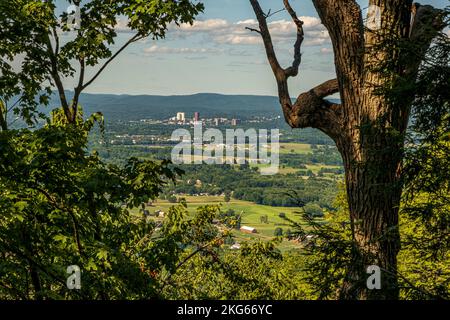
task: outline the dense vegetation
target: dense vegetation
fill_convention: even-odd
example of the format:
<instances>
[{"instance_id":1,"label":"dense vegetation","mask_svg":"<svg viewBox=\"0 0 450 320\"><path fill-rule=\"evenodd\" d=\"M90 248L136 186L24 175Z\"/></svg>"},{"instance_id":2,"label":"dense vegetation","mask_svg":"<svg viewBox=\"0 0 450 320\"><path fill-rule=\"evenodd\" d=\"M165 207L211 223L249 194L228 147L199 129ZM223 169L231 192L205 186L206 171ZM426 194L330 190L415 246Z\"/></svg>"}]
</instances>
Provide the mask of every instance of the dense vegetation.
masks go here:
<instances>
[{"instance_id":1,"label":"dense vegetation","mask_svg":"<svg viewBox=\"0 0 450 320\"><path fill-rule=\"evenodd\" d=\"M201 194L220 195L230 191L234 199L250 201L259 204L274 206L298 206L298 203L292 199L292 193L296 193L303 203L308 203L313 202L324 208L330 208L334 194L336 182L326 179L317 178L303 179L298 175L294 174L267 176L262 176L257 169L242 165L237 168L229 165L218 166L204 165L191 166L180 166L185 172L182 181L178 181L173 187L168 189L168 192L172 192L191 195L196 194Z\"/></svg>"},{"instance_id":2,"label":"dense vegetation","mask_svg":"<svg viewBox=\"0 0 450 320\"><path fill-rule=\"evenodd\" d=\"M283 142L306 142L311 145L311 152L282 151L282 169L295 169L272 176L260 176L257 166L175 166L166 160L170 145L149 148L150 143L112 145L109 140L123 133L166 136L174 127L161 125L154 127L122 119L130 104L136 106L136 120L148 115L140 105L141 97L107 97L105 104L118 103L110 109L112 121L105 126L102 114L90 112L97 104L86 99L102 99L106 97L83 96L82 92L97 76L88 81L81 76L74 92L65 90L61 78L75 76L74 59L81 69L99 65L102 60L115 58L110 47L117 37L114 26L119 15L128 16L129 26L135 33L127 45L147 37L163 38L169 23L191 22L204 6L186 1L115 1L107 4L99 0L88 1L81 12L87 22L73 40L59 47L57 30L66 17L55 17L55 1L15 0L0 2L0 153L0 299L298 299L339 299L349 283L355 288L364 288L366 274L348 274L363 261L359 257L371 258L378 253L369 250L365 252L356 244L348 191L337 187L342 177L342 161L330 139L309 128L299 133L283 127ZM450 210L450 177L448 173L450 148L449 59L450 47L447 36L441 34L428 52L427 63L421 65L416 82L394 83L385 94L390 98L402 100L415 93L412 109L414 121L407 134L408 143L402 151L403 168L401 184L404 189L399 207L400 223L392 227L400 232L401 248L398 255L398 269L392 275L401 299L450 299L450 251L449 242ZM242 223L241 213L216 206L199 206L193 214L181 196L203 194L223 196L225 204L238 198L258 204L295 207L298 220L280 210L276 219L286 222L277 226L267 241L248 240L233 250L234 237ZM223 115L236 116L245 103L249 114L275 98L208 96L193 96L192 109L209 114L206 98L214 98L214 108L229 108ZM165 197L172 205L162 218L145 214L146 204ZM67 286L68 266L78 265L82 273L82 287L73 291ZM58 108L44 114L42 108L51 103L53 86L58 88ZM294 250L282 253L276 246L283 240L298 241ZM25 56L21 71L15 71L11 63L17 55ZM153 97L154 103L179 103L178 98ZM167 117L180 110L173 105L160 114L148 117ZM24 120L20 127L11 126L11 113ZM259 222L266 225L270 217L261 214ZM78 102L87 104L85 116Z\"/></svg>"}]
</instances>

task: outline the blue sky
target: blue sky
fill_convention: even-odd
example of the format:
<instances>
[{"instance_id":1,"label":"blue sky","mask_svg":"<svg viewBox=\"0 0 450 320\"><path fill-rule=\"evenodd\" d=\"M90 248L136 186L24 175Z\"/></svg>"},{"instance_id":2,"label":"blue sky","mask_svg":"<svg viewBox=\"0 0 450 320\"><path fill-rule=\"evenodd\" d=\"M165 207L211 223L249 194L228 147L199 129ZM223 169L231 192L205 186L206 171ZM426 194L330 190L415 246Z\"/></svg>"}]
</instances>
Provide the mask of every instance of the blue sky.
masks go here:
<instances>
[{"instance_id":1,"label":"blue sky","mask_svg":"<svg viewBox=\"0 0 450 320\"><path fill-rule=\"evenodd\" d=\"M93 93L180 95L206 92L238 94L276 95L276 88L273 76L265 58L265 54L259 35L244 29L255 24L254 15L248 0L204 0L205 12L199 16L193 27L171 28L165 40L153 41L148 40L135 44L120 55L86 92ZM291 0L292 5L305 22L306 39L302 48L303 60L299 76L291 80L290 87L291 95L295 96L302 91L306 90L317 84L334 77L333 57L327 33L322 25L310 0ZM295 28L284 11L270 18L271 27L280 62L285 66L292 62L292 49L295 38ZM274 10L281 9L283 5L281 0L259 0L265 10ZM132 35L125 29L125 21L121 21L124 26L118 40L118 46ZM448 0L428 0L420 2L442 7L448 4ZM362 7L366 7L368 1L359 1ZM70 87L71 81L65 81Z\"/></svg>"}]
</instances>

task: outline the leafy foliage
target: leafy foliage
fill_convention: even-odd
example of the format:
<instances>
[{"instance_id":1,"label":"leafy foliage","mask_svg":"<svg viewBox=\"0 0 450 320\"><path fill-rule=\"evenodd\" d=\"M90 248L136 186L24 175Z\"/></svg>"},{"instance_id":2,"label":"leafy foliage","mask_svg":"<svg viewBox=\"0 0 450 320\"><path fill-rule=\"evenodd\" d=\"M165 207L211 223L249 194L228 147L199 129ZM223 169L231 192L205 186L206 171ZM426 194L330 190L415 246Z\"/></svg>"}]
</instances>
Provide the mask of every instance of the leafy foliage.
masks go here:
<instances>
[{"instance_id":1,"label":"leafy foliage","mask_svg":"<svg viewBox=\"0 0 450 320\"><path fill-rule=\"evenodd\" d=\"M82 126L49 124L40 130L3 131L0 135L0 184L1 188L0 207L1 220L0 225L0 294L2 298L40 299L45 298L58 299L62 298L107 299L157 297L163 281L159 274L175 272L184 252L191 246L214 245L216 237L221 237L220 232L211 225L216 209L207 207L194 217L188 219L183 205L171 209L162 226L142 218L131 215L129 209L156 198L168 181L173 180L181 172L169 168L169 162L157 163L132 159L123 167L103 163L97 156L86 154L86 121ZM82 290L69 291L66 287L66 267L76 264L82 268Z\"/></svg>"},{"instance_id":2,"label":"leafy foliage","mask_svg":"<svg viewBox=\"0 0 450 320\"><path fill-rule=\"evenodd\" d=\"M411 130L410 144L406 151L405 166L404 170L405 188L402 211L403 250L400 254L400 271L406 275L403 280L416 289L404 292L404 297L413 299L450 298L450 244L448 240L450 236L450 177L448 173L450 148L450 43L447 35L442 33L436 39L428 54L426 63L421 68L418 76L417 87L417 96L412 109L414 120ZM447 11L447 19L450 18Z\"/></svg>"},{"instance_id":3,"label":"leafy foliage","mask_svg":"<svg viewBox=\"0 0 450 320\"><path fill-rule=\"evenodd\" d=\"M157 39L164 37L170 24L192 23L195 16L204 9L203 4L187 0L169 1L156 0L148 1L110 1L106 3L102 0L76 1L70 0L66 3L79 5L80 15L80 24L76 30L70 30L68 23L68 13L57 14L56 0L9 0L0 2L0 58L0 99L3 104L10 104L7 109L22 117L29 124L33 123L39 105L48 103L52 88L57 88L60 101L68 120L76 118L79 96L82 91L93 82L114 58L129 45L146 37ZM131 38L114 54L111 49L117 42L119 19L126 19L127 27L131 33ZM62 81L65 77L75 77L78 73L78 80L71 101L67 98ZM90 80L85 79L86 68L98 66L102 61L106 61L95 73ZM70 32L73 36L69 41L60 36L65 32ZM6 114L1 113L2 119L6 120ZM74 66L75 61L79 66Z\"/></svg>"}]
</instances>

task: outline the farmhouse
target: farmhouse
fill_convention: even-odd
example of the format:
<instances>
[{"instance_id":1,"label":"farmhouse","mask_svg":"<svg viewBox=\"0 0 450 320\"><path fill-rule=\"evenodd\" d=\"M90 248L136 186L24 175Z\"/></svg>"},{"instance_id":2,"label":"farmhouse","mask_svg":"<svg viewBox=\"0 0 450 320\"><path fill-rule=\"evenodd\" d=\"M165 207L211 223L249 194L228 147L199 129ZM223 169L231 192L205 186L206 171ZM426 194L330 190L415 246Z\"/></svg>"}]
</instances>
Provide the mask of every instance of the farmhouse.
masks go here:
<instances>
[{"instance_id":1,"label":"farmhouse","mask_svg":"<svg viewBox=\"0 0 450 320\"><path fill-rule=\"evenodd\" d=\"M240 229L241 232L250 233L257 233L257 230L255 228L247 226L242 226Z\"/></svg>"},{"instance_id":2,"label":"farmhouse","mask_svg":"<svg viewBox=\"0 0 450 320\"><path fill-rule=\"evenodd\" d=\"M165 212L161 210L157 210L156 212L155 210L155 214L157 217L164 218L165 214Z\"/></svg>"},{"instance_id":3,"label":"farmhouse","mask_svg":"<svg viewBox=\"0 0 450 320\"><path fill-rule=\"evenodd\" d=\"M230 248L230 249L235 250L239 250L241 247L242 246L238 243L233 244Z\"/></svg>"}]
</instances>

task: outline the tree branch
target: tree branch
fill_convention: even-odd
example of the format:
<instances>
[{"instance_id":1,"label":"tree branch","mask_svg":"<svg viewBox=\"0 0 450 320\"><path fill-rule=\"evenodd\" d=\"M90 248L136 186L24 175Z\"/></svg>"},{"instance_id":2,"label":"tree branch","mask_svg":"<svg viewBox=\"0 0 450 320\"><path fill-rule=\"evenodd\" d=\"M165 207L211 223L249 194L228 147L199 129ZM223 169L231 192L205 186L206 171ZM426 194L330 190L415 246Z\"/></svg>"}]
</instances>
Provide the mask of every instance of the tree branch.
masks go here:
<instances>
[{"instance_id":1,"label":"tree branch","mask_svg":"<svg viewBox=\"0 0 450 320\"><path fill-rule=\"evenodd\" d=\"M19 99L14 102L11 106L7 108L7 112L5 113L8 113L12 111L14 107L16 107L23 98L23 97L22 95Z\"/></svg>"},{"instance_id":2,"label":"tree branch","mask_svg":"<svg viewBox=\"0 0 450 320\"><path fill-rule=\"evenodd\" d=\"M74 95L72 105L73 113L73 117L72 121L75 122L76 120L77 113L78 109L78 104L80 95L83 89L83 85L85 73L85 59L81 57L79 59L80 68L80 72L78 84L74 91Z\"/></svg>"},{"instance_id":3,"label":"tree branch","mask_svg":"<svg viewBox=\"0 0 450 320\"><path fill-rule=\"evenodd\" d=\"M58 91L61 104L67 119L70 121L71 117L71 111L69 107L65 93L64 88L58 69L58 57L54 55L56 54L52 47L50 37L47 33L46 37L47 47L47 51L50 61L50 73L56 86Z\"/></svg>"},{"instance_id":4,"label":"tree branch","mask_svg":"<svg viewBox=\"0 0 450 320\"><path fill-rule=\"evenodd\" d=\"M260 30L249 27L246 27L245 29L253 32L257 32L257 33L261 34L261 31Z\"/></svg>"},{"instance_id":5,"label":"tree branch","mask_svg":"<svg viewBox=\"0 0 450 320\"><path fill-rule=\"evenodd\" d=\"M49 202L53 204L56 208L64 212L65 211L68 213L72 220L74 232L74 236L77 246L80 255L83 255L83 250L79 234L79 225L74 213L71 209L67 208L62 204L61 205L45 190L35 185L35 189L45 196Z\"/></svg>"},{"instance_id":6,"label":"tree branch","mask_svg":"<svg viewBox=\"0 0 450 320\"><path fill-rule=\"evenodd\" d=\"M260 33L263 40L268 60L277 82L279 100L287 123L293 128L299 128L312 127L317 128L328 134L333 138L337 137L338 132L337 127L337 123L339 122L340 106L324 100L326 96L339 92L339 85L336 79L330 80L300 95L294 105L289 94L287 79L297 75L301 61L301 46L304 39L303 23L292 8L288 0L283 0L286 11L288 12L297 28L297 38L294 47L294 60L291 67L283 69L278 62L267 23L266 16L257 0L249 0L252 6L259 24Z\"/></svg>"},{"instance_id":7,"label":"tree branch","mask_svg":"<svg viewBox=\"0 0 450 320\"><path fill-rule=\"evenodd\" d=\"M81 91L83 91L87 87L93 83L104 70L121 52L131 44L143 38L143 37L138 33L135 35L129 40L112 56L107 60L104 64L97 72L87 83L83 85Z\"/></svg>"},{"instance_id":8,"label":"tree branch","mask_svg":"<svg viewBox=\"0 0 450 320\"><path fill-rule=\"evenodd\" d=\"M280 78L284 76L284 71L281 67L276 56L271 37L267 23L266 16L257 0L249 0L252 6L259 24L259 29L265 48L268 60L273 71L278 80Z\"/></svg>"},{"instance_id":9,"label":"tree branch","mask_svg":"<svg viewBox=\"0 0 450 320\"><path fill-rule=\"evenodd\" d=\"M59 37L57 33L57 31L55 27L52 28L53 34L53 36L55 40L55 48L54 53L56 57L59 55L60 44L59 43Z\"/></svg>"},{"instance_id":10,"label":"tree branch","mask_svg":"<svg viewBox=\"0 0 450 320\"><path fill-rule=\"evenodd\" d=\"M287 118L289 125L294 128L301 128L312 127L321 130L335 140L339 137L341 130L340 125L341 105L332 103L324 99L326 97L339 92L339 85L337 79L333 79L325 82L304 93L300 94L294 104L291 110L284 108L284 111L288 111L288 114L285 113L285 118Z\"/></svg>"},{"instance_id":11,"label":"tree branch","mask_svg":"<svg viewBox=\"0 0 450 320\"><path fill-rule=\"evenodd\" d=\"M277 10L278 11L271 12L270 8L267 14L265 14L265 17L266 19L277 14L278 13L279 13L285 10L285 8L284 8Z\"/></svg>"},{"instance_id":12,"label":"tree branch","mask_svg":"<svg viewBox=\"0 0 450 320\"><path fill-rule=\"evenodd\" d=\"M304 38L303 22L297 16L295 12L292 8L288 0L283 0L285 7L287 11L290 15L297 28L297 37L296 41L294 45L294 60L291 67L288 68L284 71L287 77L295 76L298 74L298 70L301 63L301 46L303 42Z\"/></svg>"}]
</instances>

